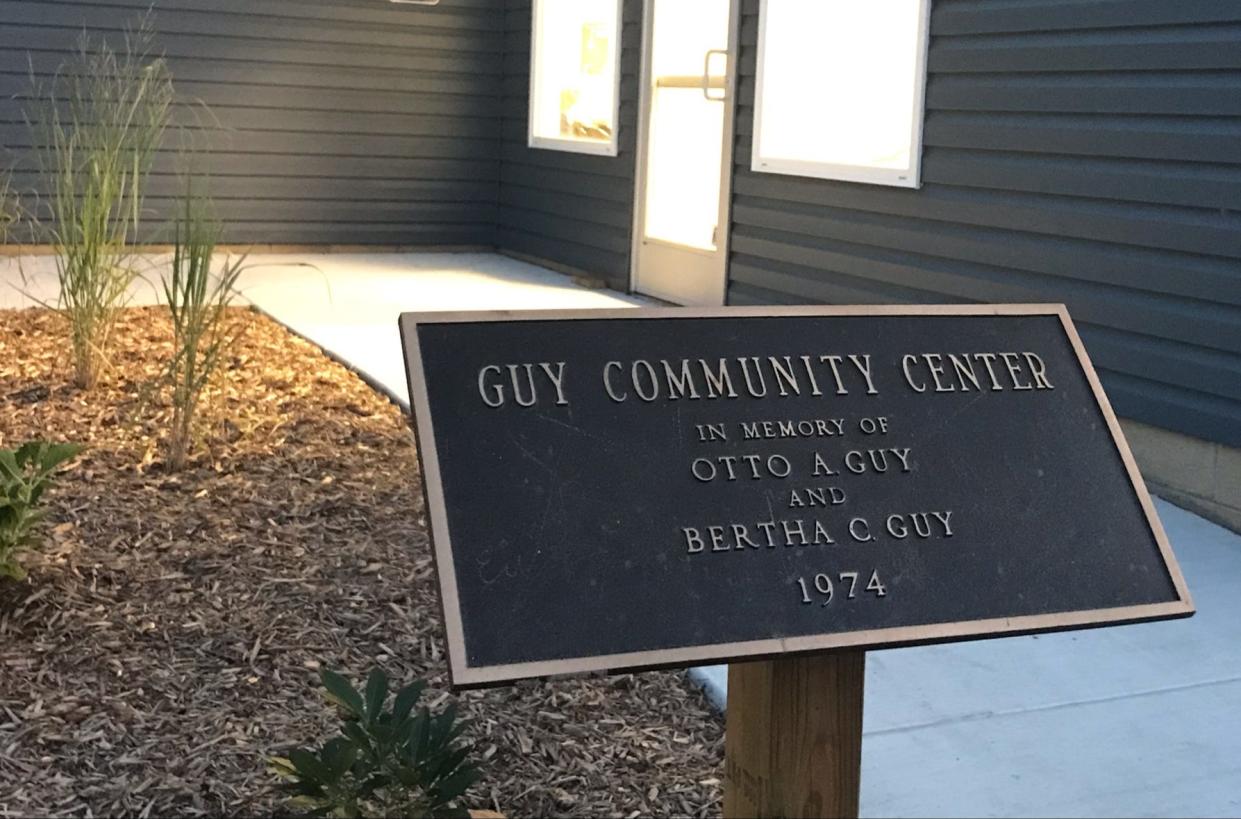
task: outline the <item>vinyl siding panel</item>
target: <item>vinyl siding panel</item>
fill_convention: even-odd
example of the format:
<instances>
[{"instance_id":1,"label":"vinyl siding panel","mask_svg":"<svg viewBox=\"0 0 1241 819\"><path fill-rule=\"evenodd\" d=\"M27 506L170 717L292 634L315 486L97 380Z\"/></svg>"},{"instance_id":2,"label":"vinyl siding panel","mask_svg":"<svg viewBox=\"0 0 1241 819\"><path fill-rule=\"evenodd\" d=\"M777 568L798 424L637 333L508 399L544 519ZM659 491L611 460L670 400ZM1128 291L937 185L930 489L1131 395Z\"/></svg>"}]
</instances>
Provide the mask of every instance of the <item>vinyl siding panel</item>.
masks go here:
<instances>
[{"instance_id":1,"label":"vinyl siding panel","mask_svg":"<svg viewBox=\"0 0 1241 819\"><path fill-rule=\"evenodd\" d=\"M508 0L505 17L504 101L503 144L501 149L498 246L603 279L614 289L628 290L639 84L642 0L624 0L617 158L527 147L530 47L532 24L531 0Z\"/></svg>"},{"instance_id":2,"label":"vinyl siding panel","mask_svg":"<svg viewBox=\"0 0 1241 819\"><path fill-rule=\"evenodd\" d=\"M742 0L728 298L730 303L1066 301L1120 414L1201 438L1241 447L1241 4L1209 0L935 0L920 191L750 172L758 0ZM158 0L155 24L183 100L207 102L219 122L203 158L231 242L463 245L495 245L628 287L641 36L641 0L624 0L619 155L615 159L526 147L531 0L445 0L438 7L396 6L374 0ZM29 70L46 77L69 54L82 27L115 35L147 7L145 0L0 0L0 144L17 188L37 191L23 115ZM178 193L176 156L161 155L148 191L153 209L166 212Z\"/></svg>"},{"instance_id":3,"label":"vinyl siding panel","mask_svg":"<svg viewBox=\"0 0 1241 819\"><path fill-rule=\"evenodd\" d=\"M921 190L909 190L750 172L758 0L743 0L729 291L729 303L1066 302L1119 414L1207 440L1241 446L1241 3L1142 0L1033 0L1016 4L974 0L936 0L933 6Z\"/></svg>"},{"instance_id":4,"label":"vinyl siding panel","mask_svg":"<svg viewBox=\"0 0 1241 819\"><path fill-rule=\"evenodd\" d=\"M326 244L494 245L499 193L501 72L503 67L503 0L457 0L434 7L389 4L367 0L159 0L153 4L157 49L167 55L180 100L178 119L187 122L201 101L220 125L203 139L202 166L230 242ZM146 2L0 0L0 144L8 149L16 187L26 191L38 190L24 117L29 71L46 78L72 53L83 27L117 45L124 26L133 23L147 7ZM154 211L166 214L178 191L178 158L171 150L158 158L147 201Z\"/></svg>"}]
</instances>

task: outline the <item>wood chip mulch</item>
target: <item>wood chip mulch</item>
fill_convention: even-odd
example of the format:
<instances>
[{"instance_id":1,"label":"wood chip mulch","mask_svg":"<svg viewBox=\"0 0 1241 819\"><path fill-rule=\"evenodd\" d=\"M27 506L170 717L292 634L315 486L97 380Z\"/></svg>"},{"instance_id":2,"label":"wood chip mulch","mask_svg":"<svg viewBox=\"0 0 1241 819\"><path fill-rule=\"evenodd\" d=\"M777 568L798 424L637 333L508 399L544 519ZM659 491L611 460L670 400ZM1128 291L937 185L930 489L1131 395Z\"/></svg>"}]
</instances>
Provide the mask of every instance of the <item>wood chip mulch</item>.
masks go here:
<instances>
[{"instance_id":1,"label":"wood chip mulch","mask_svg":"<svg viewBox=\"0 0 1241 819\"><path fill-rule=\"evenodd\" d=\"M49 493L45 548L27 557L30 576L24 583L0 582L0 815L271 815L284 803L264 765L266 756L329 737L336 722L316 683L320 665L359 678L377 663L399 681L428 678L432 704L449 697L442 634L412 437L401 411L315 347L255 313L234 312L248 327L208 394L201 445L191 465L175 475L164 467L160 448L170 408L147 387L170 350L166 316L156 308L127 309L114 339L110 373L89 393L70 384L66 326L48 310L0 311L0 447L37 437L82 442L90 446ZM721 796L723 721L681 672L531 682L458 696L485 779L470 794L471 806L527 815L718 815Z\"/></svg>"}]
</instances>

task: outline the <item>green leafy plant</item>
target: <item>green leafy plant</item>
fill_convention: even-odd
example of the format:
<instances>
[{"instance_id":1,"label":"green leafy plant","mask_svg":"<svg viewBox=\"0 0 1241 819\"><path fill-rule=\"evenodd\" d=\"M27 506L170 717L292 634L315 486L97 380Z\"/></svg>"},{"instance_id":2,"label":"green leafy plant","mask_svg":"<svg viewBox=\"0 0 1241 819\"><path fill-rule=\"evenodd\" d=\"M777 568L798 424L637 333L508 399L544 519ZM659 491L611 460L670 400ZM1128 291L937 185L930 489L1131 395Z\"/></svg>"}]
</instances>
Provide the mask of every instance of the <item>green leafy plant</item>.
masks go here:
<instances>
[{"instance_id":1,"label":"green leafy plant","mask_svg":"<svg viewBox=\"0 0 1241 819\"><path fill-rule=\"evenodd\" d=\"M173 259L163 285L173 327L173 355L165 374L172 390L173 415L167 450L167 461L171 469L182 469L193 444L194 421L201 396L221 359L221 355L238 336L234 326L228 320L227 313L245 257L225 259L219 272L213 274L212 264L222 227L212 216L209 200L195 195L191 183L185 195L182 214L177 221Z\"/></svg>"},{"instance_id":2,"label":"green leafy plant","mask_svg":"<svg viewBox=\"0 0 1241 819\"><path fill-rule=\"evenodd\" d=\"M469 816L454 803L479 776L478 770L466 761L469 749L456 744L463 727L451 705L436 716L425 707L414 709L426 685L421 680L399 690L387 708L389 681L384 671L372 671L361 694L340 674L324 670L320 676L329 700L338 706L344 718L341 733L317 750L296 749L285 758L271 758L271 770L287 781L286 787L294 793L293 804L317 816L353 817L372 816L431 817Z\"/></svg>"},{"instance_id":3,"label":"green leafy plant","mask_svg":"<svg viewBox=\"0 0 1241 819\"><path fill-rule=\"evenodd\" d=\"M169 121L174 88L165 59L153 53L150 17L143 17L138 27L125 33L122 49L114 50L105 39L95 42L83 31L75 56L61 65L53 77L42 81L30 72L34 110L27 113L46 196L46 222L39 225L41 234L56 250L60 291L57 306L70 324L75 382L83 388L93 386L106 359L106 352L119 310L125 303L129 289L139 274L132 244L138 235L144 204L144 187Z\"/></svg>"},{"instance_id":4,"label":"green leafy plant","mask_svg":"<svg viewBox=\"0 0 1241 819\"><path fill-rule=\"evenodd\" d=\"M43 495L59 466L77 455L82 449L81 445L32 441L15 449L0 449L0 576L23 580L27 573L18 561L21 552L36 543L36 526L44 515L39 506Z\"/></svg>"}]
</instances>

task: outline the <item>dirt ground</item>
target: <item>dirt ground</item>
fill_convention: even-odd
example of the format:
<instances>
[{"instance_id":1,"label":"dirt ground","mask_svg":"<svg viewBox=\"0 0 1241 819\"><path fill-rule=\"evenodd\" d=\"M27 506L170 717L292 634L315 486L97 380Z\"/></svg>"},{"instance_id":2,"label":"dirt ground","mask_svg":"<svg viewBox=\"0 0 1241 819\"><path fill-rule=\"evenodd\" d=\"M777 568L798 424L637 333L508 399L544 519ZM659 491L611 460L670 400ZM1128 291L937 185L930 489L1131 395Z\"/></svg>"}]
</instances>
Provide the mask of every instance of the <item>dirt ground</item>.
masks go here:
<instances>
[{"instance_id":1,"label":"dirt ground","mask_svg":"<svg viewBox=\"0 0 1241 819\"><path fill-rule=\"evenodd\" d=\"M344 368L267 318L238 309L233 317L248 326L208 394L201 445L188 468L174 475L165 468L160 448L170 411L165 398L149 387L170 349L166 315L156 307L126 310L102 384L87 393L71 386L66 326L48 310L0 311L0 447L38 437L89 445L50 492L45 549L26 558L31 575L24 583L0 582L0 816L65 815L272 814L283 804L264 757L329 737L335 718L320 696L316 669L326 667L360 678L377 663L399 682L428 678L431 704L449 697L441 628L412 434L400 411ZM679 671L568 678L459 695L484 780L470 793L470 807L490 807L511 815L718 815L723 773L723 720Z\"/></svg>"}]
</instances>

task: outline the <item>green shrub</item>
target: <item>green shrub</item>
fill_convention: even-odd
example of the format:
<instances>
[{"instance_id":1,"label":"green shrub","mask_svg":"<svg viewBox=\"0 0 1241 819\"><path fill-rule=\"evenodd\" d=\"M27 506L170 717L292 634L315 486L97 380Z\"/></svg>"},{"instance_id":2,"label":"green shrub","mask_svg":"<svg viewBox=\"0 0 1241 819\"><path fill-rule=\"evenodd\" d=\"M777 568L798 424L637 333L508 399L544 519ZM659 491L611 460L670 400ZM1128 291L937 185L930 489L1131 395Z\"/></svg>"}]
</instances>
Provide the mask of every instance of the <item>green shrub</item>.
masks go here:
<instances>
[{"instance_id":1,"label":"green shrub","mask_svg":"<svg viewBox=\"0 0 1241 819\"><path fill-rule=\"evenodd\" d=\"M44 514L39 505L43 494L58 467L79 453L83 447L73 444L58 444L37 441L27 443L15 450L0 449L0 576L21 580L27 575L18 561L19 554L36 542L36 526Z\"/></svg>"},{"instance_id":2,"label":"green shrub","mask_svg":"<svg viewBox=\"0 0 1241 819\"><path fill-rule=\"evenodd\" d=\"M388 677L378 668L370 673L364 692L359 693L341 675L325 670L320 675L329 700L341 708L343 719L341 735L330 740L317 751L297 749L286 758L271 758L271 770L288 781L285 786L295 794L291 804L319 816L351 817L374 816L431 817L469 815L454 803L478 777L478 770L466 761L468 749L456 745L464 724L457 722L454 705L433 716L426 707L414 708L426 684L418 681L396 692L391 709L384 707L388 696Z\"/></svg>"},{"instance_id":3,"label":"green shrub","mask_svg":"<svg viewBox=\"0 0 1241 819\"><path fill-rule=\"evenodd\" d=\"M39 225L42 237L56 249L60 290L57 306L70 325L75 381L83 388L93 386L106 359L106 350L119 312L138 273L132 242L136 241L144 206L144 186L167 127L173 96L172 80L164 57L153 54L149 17L134 31L127 31L119 52L102 39L96 43L83 31L75 57L63 63L49 81L31 77L34 110L26 111L46 196L46 223Z\"/></svg>"},{"instance_id":4,"label":"green shrub","mask_svg":"<svg viewBox=\"0 0 1241 819\"><path fill-rule=\"evenodd\" d=\"M209 200L196 196L189 185L184 199L182 216L177 220L174 253L170 270L164 281L164 291L173 326L173 356L168 365L166 375L172 390L173 415L167 450L168 466L175 470L182 468L193 445L194 420L200 397L220 360L221 354L236 337L229 327L227 312L244 259L226 259L217 275L212 272L213 256L221 234L221 226L212 216Z\"/></svg>"}]
</instances>

